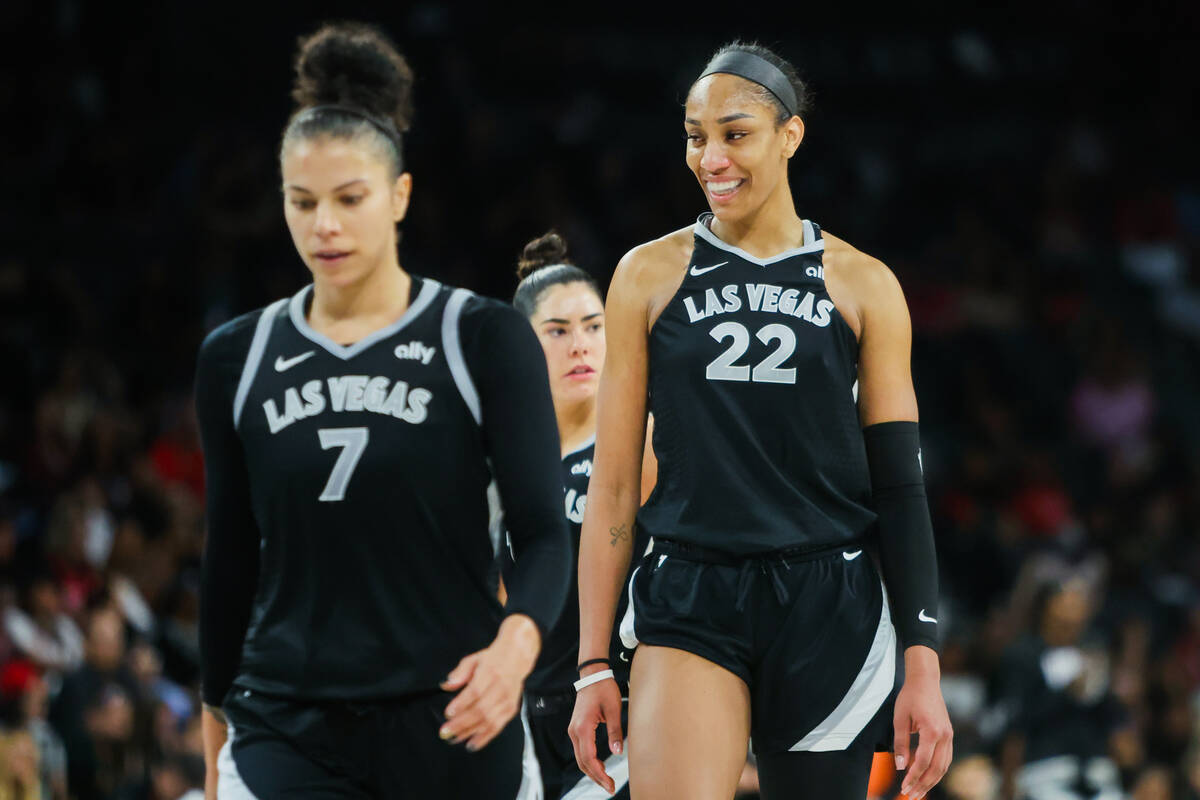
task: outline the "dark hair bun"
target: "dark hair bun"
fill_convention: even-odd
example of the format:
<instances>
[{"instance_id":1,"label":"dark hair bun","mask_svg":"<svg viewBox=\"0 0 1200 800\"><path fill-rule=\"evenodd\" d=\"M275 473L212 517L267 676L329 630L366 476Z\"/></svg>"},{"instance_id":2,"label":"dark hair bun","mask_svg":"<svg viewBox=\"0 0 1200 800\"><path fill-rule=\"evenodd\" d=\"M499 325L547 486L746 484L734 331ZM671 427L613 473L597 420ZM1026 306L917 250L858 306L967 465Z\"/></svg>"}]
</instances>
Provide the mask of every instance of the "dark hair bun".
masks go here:
<instances>
[{"instance_id":1,"label":"dark hair bun","mask_svg":"<svg viewBox=\"0 0 1200 800\"><path fill-rule=\"evenodd\" d=\"M535 239L526 244L518 261L517 276L522 279L540 268L554 264L572 264L567 258L567 245L565 239L552 229L542 236Z\"/></svg>"},{"instance_id":2,"label":"dark hair bun","mask_svg":"<svg viewBox=\"0 0 1200 800\"><path fill-rule=\"evenodd\" d=\"M301 38L295 66L296 78L292 96L301 108L331 104L354 106L382 118L392 120L400 132L407 131L411 122L413 73L407 62L387 36L375 27L359 23L332 23L323 26L313 34Z\"/></svg>"}]
</instances>

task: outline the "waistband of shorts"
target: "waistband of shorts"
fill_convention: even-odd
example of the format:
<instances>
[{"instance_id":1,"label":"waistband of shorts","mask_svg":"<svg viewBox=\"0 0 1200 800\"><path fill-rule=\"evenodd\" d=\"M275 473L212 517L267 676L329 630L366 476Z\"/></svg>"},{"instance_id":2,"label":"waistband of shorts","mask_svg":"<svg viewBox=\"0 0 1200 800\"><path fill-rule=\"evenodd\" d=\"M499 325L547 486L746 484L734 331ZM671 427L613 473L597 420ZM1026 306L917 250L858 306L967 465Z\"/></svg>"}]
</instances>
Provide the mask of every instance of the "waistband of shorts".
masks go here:
<instances>
[{"instance_id":1,"label":"waistband of shorts","mask_svg":"<svg viewBox=\"0 0 1200 800\"><path fill-rule=\"evenodd\" d=\"M655 536L652 553L674 555L685 560L728 566L739 567L749 562L773 562L794 563L818 560L844 551L861 549L867 538L861 537L833 544L804 545L740 555L698 545Z\"/></svg>"}]
</instances>

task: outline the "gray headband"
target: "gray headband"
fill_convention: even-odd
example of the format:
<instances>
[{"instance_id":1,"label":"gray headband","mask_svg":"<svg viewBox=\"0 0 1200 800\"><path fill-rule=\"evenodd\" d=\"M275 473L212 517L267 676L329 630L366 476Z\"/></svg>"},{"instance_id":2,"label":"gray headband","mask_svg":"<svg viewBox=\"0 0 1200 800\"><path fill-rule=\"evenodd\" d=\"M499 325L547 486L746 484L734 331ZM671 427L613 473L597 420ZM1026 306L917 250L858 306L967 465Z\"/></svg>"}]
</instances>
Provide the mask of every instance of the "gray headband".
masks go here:
<instances>
[{"instance_id":1,"label":"gray headband","mask_svg":"<svg viewBox=\"0 0 1200 800\"><path fill-rule=\"evenodd\" d=\"M401 133L393 123L354 106L339 104L325 104L310 107L301 112L297 117L313 116L326 111L338 112L365 120L387 137L394 145L398 154L402 153Z\"/></svg>"},{"instance_id":2,"label":"gray headband","mask_svg":"<svg viewBox=\"0 0 1200 800\"><path fill-rule=\"evenodd\" d=\"M717 56L708 64L699 79L715 73L724 73L736 75L766 88L784 107L791 116L798 116L798 105L796 95L792 84L780 69L768 61L752 53L741 50L732 50Z\"/></svg>"}]
</instances>

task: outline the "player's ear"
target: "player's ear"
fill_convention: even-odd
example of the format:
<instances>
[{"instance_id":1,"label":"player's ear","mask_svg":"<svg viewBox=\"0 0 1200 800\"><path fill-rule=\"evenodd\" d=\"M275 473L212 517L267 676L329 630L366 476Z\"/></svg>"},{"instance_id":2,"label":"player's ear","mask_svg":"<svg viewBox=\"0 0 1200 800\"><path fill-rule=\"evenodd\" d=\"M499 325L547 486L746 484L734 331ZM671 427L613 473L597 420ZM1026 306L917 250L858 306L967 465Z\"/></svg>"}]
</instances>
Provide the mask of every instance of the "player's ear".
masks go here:
<instances>
[{"instance_id":1,"label":"player's ear","mask_svg":"<svg viewBox=\"0 0 1200 800\"><path fill-rule=\"evenodd\" d=\"M391 201L394 221L398 223L403 220L406 215L412 192L412 174L405 172L397 177L393 185Z\"/></svg>"},{"instance_id":2,"label":"player's ear","mask_svg":"<svg viewBox=\"0 0 1200 800\"><path fill-rule=\"evenodd\" d=\"M788 121L784 123L784 147L783 154L785 158L790 159L794 154L798 148L804 137L805 131L805 127L802 119L798 116L792 116Z\"/></svg>"}]
</instances>

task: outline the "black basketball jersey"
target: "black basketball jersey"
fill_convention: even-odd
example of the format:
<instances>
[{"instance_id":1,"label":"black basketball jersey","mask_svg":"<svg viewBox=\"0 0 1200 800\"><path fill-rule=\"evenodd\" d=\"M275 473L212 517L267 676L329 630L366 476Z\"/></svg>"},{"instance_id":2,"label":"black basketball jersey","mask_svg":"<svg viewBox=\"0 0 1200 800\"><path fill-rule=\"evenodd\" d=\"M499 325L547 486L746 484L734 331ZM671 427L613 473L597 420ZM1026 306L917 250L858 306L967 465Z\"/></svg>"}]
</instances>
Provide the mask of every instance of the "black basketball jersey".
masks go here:
<instances>
[{"instance_id":1,"label":"black basketball jersey","mask_svg":"<svg viewBox=\"0 0 1200 800\"><path fill-rule=\"evenodd\" d=\"M719 240L709 227L712 214L704 214L694 226L694 251L682 284L652 328L649 341L650 408L656 421L652 440L659 464L657 488L638 515L639 525L651 536L691 543L740 555L798 546L833 545L862 536L874 521L865 449L856 407L857 341L829 297L823 279L823 242L818 225L804 221L804 245L763 260Z\"/></svg>"},{"instance_id":2,"label":"black basketball jersey","mask_svg":"<svg viewBox=\"0 0 1200 800\"><path fill-rule=\"evenodd\" d=\"M534 693L548 693L571 689L573 682L579 678L577 671L580 635L577 567L583 520L586 508L588 487L594 459L595 443L594 436L587 443L564 456L562 462L563 506L573 553L568 597L562 614L544 638L541 654L534 669L526 681L527 690ZM627 681L631 654L621 644L616 623L609 651L614 669L622 681ZM647 539L639 532L634 545L634 563L646 548ZM629 602L627 592L622 591L615 618L618 624ZM511 563L512 550L507 552Z\"/></svg>"},{"instance_id":3,"label":"black basketball jersey","mask_svg":"<svg viewBox=\"0 0 1200 800\"><path fill-rule=\"evenodd\" d=\"M479 397L464 359L459 324L465 304L482 301L469 292L414 277L413 298L401 319L352 345L342 346L312 329L306 320L311 286L259 313L247 348L244 340L251 327L238 320L211 336L205 350L225 348L243 358L230 411L244 458L249 501L261 540L257 583L235 685L271 694L303 698L374 699L434 689L462 657L491 643L503 612L488 577L498 544L488 535L490 471ZM501 313L520 317L505 306Z\"/></svg>"}]
</instances>

